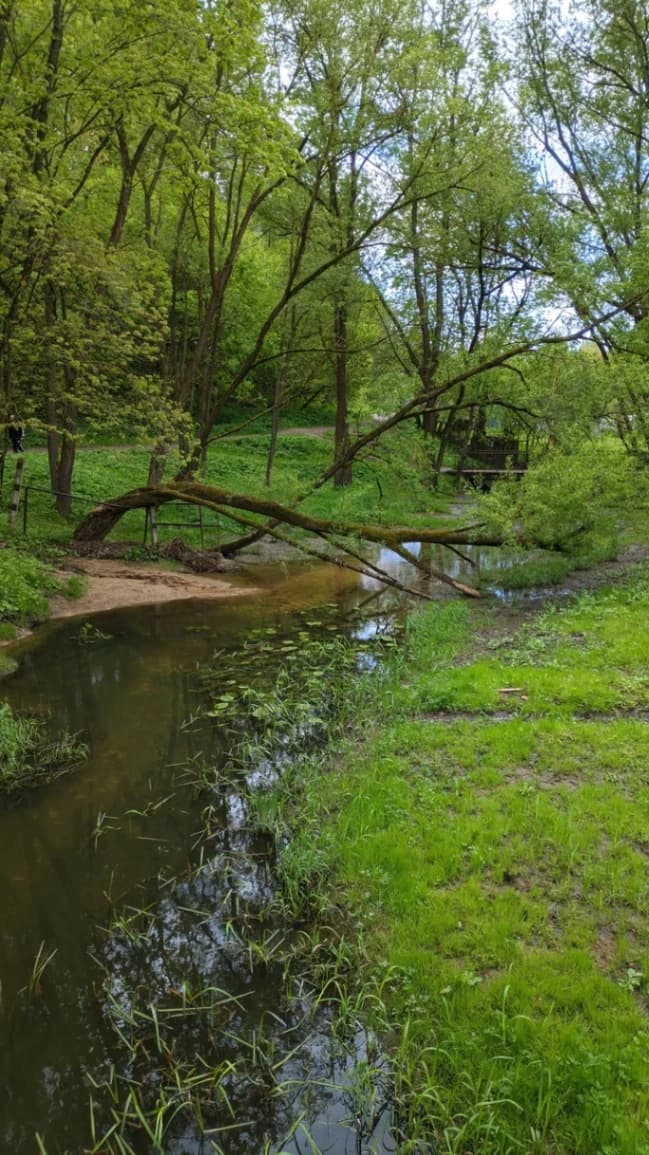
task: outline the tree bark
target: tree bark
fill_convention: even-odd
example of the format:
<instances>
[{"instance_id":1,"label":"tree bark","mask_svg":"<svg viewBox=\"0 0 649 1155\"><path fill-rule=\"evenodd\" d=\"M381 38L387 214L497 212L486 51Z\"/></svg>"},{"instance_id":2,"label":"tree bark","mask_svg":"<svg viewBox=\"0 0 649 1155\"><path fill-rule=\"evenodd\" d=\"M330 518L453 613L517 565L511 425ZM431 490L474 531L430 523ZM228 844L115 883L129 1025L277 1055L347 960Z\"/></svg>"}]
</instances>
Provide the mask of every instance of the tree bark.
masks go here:
<instances>
[{"instance_id":1,"label":"tree bark","mask_svg":"<svg viewBox=\"0 0 649 1155\"><path fill-rule=\"evenodd\" d=\"M338 304L335 311L334 324L336 400L335 439L335 460L344 462L334 472L334 486L338 488L351 485L352 475L352 465L348 458L349 439L347 369L348 356L347 351L347 310L345 304Z\"/></svg>"}]
</instances>

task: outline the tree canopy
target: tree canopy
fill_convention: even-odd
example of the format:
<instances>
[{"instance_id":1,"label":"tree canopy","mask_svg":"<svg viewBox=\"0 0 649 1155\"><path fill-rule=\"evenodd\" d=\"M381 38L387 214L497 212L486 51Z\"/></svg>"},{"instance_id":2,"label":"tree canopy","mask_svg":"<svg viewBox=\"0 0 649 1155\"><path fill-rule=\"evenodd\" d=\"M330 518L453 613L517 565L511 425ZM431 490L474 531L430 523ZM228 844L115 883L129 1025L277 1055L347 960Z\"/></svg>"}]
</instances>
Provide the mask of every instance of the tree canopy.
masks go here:
<instances>
[{"instance_id":1,"label":"tree canopy","mask_svg":"<svg viewBox=\"0 0 649 1155\"><path fill-rule=\"evenodd\" d=\"M5 421L13 411L47 433L51 481L60 512L67 512L79 431L112 431L154 443L149 482L159 483L170 448L181 447L183 479L193 479L232 402L270 413L275 437L283 406L297 397L325 399L335 415L334 459L326 478L344 486L359 455L393 423L416 417L430 446L431 470L440 469L450 448L462 454L490 429L542 446L607 423L634 454L649 450L647 354L647 17L642 3L580 0L559 12L544 0L521 0L506 35L483 0L433 4L426 0L355 0L344 8L311 0L137 3L132 0L0 0L0 388ZM351 412L379 422L359 437L352 436Z\"/></svg>"}]
</instances>

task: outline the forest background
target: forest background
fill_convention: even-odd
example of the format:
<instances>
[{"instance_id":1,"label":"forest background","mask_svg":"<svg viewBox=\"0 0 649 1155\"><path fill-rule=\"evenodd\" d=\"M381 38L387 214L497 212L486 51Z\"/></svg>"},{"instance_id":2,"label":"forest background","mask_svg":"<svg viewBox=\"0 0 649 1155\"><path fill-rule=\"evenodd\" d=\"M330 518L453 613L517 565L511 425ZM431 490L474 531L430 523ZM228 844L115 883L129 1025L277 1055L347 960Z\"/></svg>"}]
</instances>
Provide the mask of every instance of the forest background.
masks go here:
<instances>
[{"instance_id":1,"label":"forest background","mask_svg":"<svg viewBox=\"0 0 649 1155\"><path fill-rule=\"evenodd\" d=\"M80 3L4 0L0 7L0 407L46 443L50 483L60 515L70 514L76 449L91 440L125 440L151 446L147 482L198 477L213 443L231 426L264 413L271 438L265 478L269 484L281 418L309 401L336 426L332 460L316 482L350 483L353 461L370 459L378 440L415 418L429 481L489 436L545 462L545 480L530 497L493 499L490 517L505 536L515 523L537 539L539 517L524 523L549 477L563 480L543 509L541 537L565 545L565 499L584 486L589 501L630 489L647 452L647 218L648 16L641 3L581 3L571 8L524 1L505 30L487 4L351 3L343 11L329 3Z\"/></svg>"}]
</instances>

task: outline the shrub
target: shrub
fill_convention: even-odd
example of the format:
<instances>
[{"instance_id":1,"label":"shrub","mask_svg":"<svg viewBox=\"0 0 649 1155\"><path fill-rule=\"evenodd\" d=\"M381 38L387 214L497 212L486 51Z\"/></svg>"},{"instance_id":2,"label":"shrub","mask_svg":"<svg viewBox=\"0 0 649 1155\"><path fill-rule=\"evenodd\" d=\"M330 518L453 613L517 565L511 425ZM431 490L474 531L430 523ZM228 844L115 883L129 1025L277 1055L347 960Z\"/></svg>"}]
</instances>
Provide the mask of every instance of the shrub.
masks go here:
<instances>
[{"instance_id":1,"label":"shrub","mask_svg":"<svg viewBox=\"0 0 649 1155\"><path fill-rule=\"evenodd\" d=\"M481 509L491 528L512 542L516 540L553 549L583 551L590 539L607 540L610 549L620 521L620 511L647 485L635 464L615 438L603 437L582 444L570 452L556 448L531 467L519 482L504 481L497 483L481 501Z\"/></svg>"}]
</instances>

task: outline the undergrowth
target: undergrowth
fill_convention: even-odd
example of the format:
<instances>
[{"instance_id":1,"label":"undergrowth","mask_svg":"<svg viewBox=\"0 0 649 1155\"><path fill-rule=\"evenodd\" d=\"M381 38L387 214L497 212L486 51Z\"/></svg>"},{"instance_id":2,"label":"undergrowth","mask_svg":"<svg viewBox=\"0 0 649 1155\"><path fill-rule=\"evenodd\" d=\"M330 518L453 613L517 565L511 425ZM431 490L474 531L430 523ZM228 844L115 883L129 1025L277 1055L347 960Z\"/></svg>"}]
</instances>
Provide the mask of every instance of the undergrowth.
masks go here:
<instances>
[{"instance_id":1,"label":"undergrowth","mask_svg":"<svg viewBox=\"0 0 649 1155\"><path fill-rule=\"evenodd\" d=\"M20 626L30 625L46 618L48 614L48 600L54 593L61 593L71 597L79 597L83 589L82 580L76 574L64 580L54 574L52 566L60 555L38 540L30 542L21 540L15 543L0 545L0 621Z\"/></svg>"},{"instance_id":2,"label":"undergrowth","mask_svg":"<svg viewBox=\"0 0 649 1155\"><path fill-rule=\"evenodd\" d=\"M65 731L52 734L42 721L31 718L16 716L7 703L0 703L0 794L14 794L20 790L39 785L69 771L86 757L87 747L77 736Z\"/></svg>"}]
</instances>

